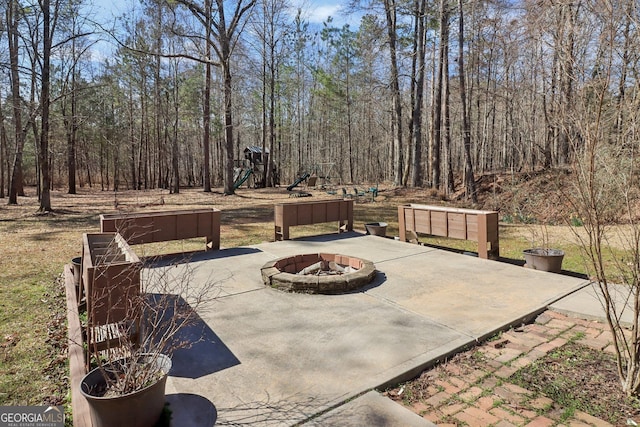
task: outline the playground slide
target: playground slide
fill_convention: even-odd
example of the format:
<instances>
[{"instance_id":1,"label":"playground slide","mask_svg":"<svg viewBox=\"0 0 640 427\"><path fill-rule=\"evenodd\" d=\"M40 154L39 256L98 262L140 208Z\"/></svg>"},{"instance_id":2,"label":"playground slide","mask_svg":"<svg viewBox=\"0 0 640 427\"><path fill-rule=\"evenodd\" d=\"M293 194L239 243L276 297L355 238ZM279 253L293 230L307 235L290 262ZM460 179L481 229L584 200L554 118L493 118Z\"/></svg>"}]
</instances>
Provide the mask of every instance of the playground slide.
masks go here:
<instances>
[{"instance_id":1,"label":"playground slide","mask_svg":"<svg viewBox=\"0 0 640 427\"><path fill-rule=\"evenodd\" d=\"M308 178L309 178L310 174L307 172L306 172L300 176L295 182L287 187L287 191L291 191L302 182Z\"/></svg>"},{"instance_id":2,"label":"playground slide","mask_svg":"<svg viewBox=\"0 0 640 427\"><path fill-rule=\"evenodd\" d=\"M234 183L234 189L238 189L249 177L252 173L252 172L251 168L247 168L244 173L244 176L241 171Z\"/></svg>"}]
</instances>

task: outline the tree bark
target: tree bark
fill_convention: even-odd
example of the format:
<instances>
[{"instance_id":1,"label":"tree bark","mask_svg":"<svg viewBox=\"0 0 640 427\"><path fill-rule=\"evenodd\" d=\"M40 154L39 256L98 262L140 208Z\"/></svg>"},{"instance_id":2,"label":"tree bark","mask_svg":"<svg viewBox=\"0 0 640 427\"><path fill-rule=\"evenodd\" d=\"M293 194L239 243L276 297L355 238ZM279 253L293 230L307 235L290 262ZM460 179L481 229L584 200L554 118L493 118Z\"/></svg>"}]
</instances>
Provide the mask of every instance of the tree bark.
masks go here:
<instances>
[{"instance_id":1,"label":"tree bark","mask_svg":"<svg viewBox=\"0 0 640 427\"><path fill-rule=\"evenodd\" d=\"M39 212L47 212L51 211L51 203L50 192L51 182L49 158L49 142L50 90L50 63L53 33L51 25L51 19L50 0L41 0L40 4L43 14L43 40L41 90L41 121L40 144L39 156L41 175L41 191Z\"/></svg>"},{"instance_id":2,"label":"tree bark","mask_svg":"<svg viewBox=\"0 0 640 427\"><path fill-rule=\"evenodd\" d=\"M210 125L211 107L210 103L211 95L211 64L205 64L205 81L203 103L203 173L202 177L203 183L203 192L211 192L211 180L210 157Z\"/></svg>"},{"instance_id":3,"label":"tree bark","mask_svg":"<svg viewBox=\"0 0 640 427\"><path fill-rule=\"evenodd\" d=\"M423 106L425 71L425 47L426 27L425 23L426 17L426 0L415 0L415 24L414 47L414 55L412 65L413 72L412 87L412 127L413 165L412 186L419 187L423 185L422 151L423 139L422 121L423 119Z\"/></svg>"},{"instance_id":4,"label":"tree bark","mask_svg":"<svg viewBox=\"0 0 640 427\"><path fill-rule=\"evenodd\" d=\"M227 63L222 66L224 86L224 113L225 159L224 193L230 195L235 193L234 182L233 178L234 172L234 159L233 120L232 97L232 76L230 70L230 64ZM220 48L227 59L230 55L230 52L228 52L229 46L224 43Z\"/></svg>"},{"instance_id":5,"label":"tree bark","mask_svg":"<svg viewBox=\"0 0 640 427\"><path fill-rule=\"evenodd\" d=\"M444 70L446 48L445 44L448 39L449 15L447 0L440 0L440 44L439 48L437 77L435 95L435 99L433 105L434 112L433 113L433 133L430 152L431 176L431 188L441 189L441 162L442 128L444 72L449 72Z\"/></svg>"},{"instance_id":6,"label":"tree bark","mask_svg":"<svg viewBox=\"0 0 640 427\"><path fill-rule=\"evenodd\" d=\"M0 198L5 198L5 177L9 167L7 155L7 149L8 139L5 124L5 118L3 104L0 96ZM7 177L7 183L8 181L8 175Z\"/></svg>"},{"instance_id":7,"label":"tree bark","mask_svg":"<svg viewBox=\"0 0 640 427\"><path fill-rule=\"evenodd\" d=\"M395 186L401 186L403 175L403 150L402 137L403 133L402 129L402 102L399 84L399 74L397 56L397 39L396 16L397 13L395 0L384 0L389 48L390 58L390 83L392 102L393 151L394 164L393 167L393 182Z\"/></svg>"},{"instance_id":8,"label":"tree bark","mask_svg":"<svg viewBox=\"0 0 640 427\"><path fill-rule=\"evenodd\" d=\"M464 13L462 0L458 0L459 16L459 35L458 39L459 53L458 60L460 84L459 85L462 113L462 121L464 144L465 168L464 174L465 190L465 195L477 204L478 200L475 185L475 180L473 170L473 166L471 158L471 129L469 117L466 93L466 81L464 61Z\"/></svg>"},{"instance_id":9,"label":"tree bark","mask_svg":"<svg viewBox=\"0 0 640 427\"><path fill-rule=\"evenodd\" d=\"M18 25L19 19L17 15L18 4L16 0L9 0L6 11L6 21L8 36L10 63L11 86L12 90L13 122L15 145L15 154L10 183L8 204L13 205L17 204L17 196L21 192L23 176L22 169L22 162L25 137L22 127L19 67L19 57L18 48L19 38Z\"/></svg>"}]
</instances>

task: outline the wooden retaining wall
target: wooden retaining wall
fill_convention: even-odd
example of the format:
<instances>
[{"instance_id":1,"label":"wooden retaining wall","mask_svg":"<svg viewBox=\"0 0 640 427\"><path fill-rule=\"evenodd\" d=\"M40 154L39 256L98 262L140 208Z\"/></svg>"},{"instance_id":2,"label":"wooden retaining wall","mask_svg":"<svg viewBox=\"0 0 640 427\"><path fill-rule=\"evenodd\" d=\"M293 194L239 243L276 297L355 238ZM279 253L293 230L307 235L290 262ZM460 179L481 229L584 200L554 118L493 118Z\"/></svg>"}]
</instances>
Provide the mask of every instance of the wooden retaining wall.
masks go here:
<instances>
[{"instance_id":1,"label":"wooden retaining wall","mask_svg":"<svg viewBox=\"0 0 640 427\"><path fill-rule=\"evenodd\" d=\"M478 257L495 259L499 258L498 212L444 207L414 204L398 206L398 220L400 241L408 241L409 237L417 239L417 233L474 241L478 242Z\"/></svg>"},{"instance_id":2,"label":"wooden retaining wall","mask_svg":"<svg viewBox=\"0 0 640 427\"><path fill-rule=\"evenodd\" d=\"M119 232L130 245L205 237L205 250L216 250L220 248L220 220L221 214L220 210L213 208L201 209L140 213L110 214L100 215L101 232Z\"/></svg>"},{"instance_id":3,"label":"wooden retaining wall","mask_svg":"<svg viewBox=\"0 0 640 427\"><path fill-rule=\"evenodd\" d=\"M332 200L325 200L308 202L286 203L276 204L274 217L275 227L275 240L289 240L289 228L293 226L304 225L309 225L336 221L339 222L338 232L353 231L353 200L345 199L334 199Z\"/></svg>"}]
</instances>

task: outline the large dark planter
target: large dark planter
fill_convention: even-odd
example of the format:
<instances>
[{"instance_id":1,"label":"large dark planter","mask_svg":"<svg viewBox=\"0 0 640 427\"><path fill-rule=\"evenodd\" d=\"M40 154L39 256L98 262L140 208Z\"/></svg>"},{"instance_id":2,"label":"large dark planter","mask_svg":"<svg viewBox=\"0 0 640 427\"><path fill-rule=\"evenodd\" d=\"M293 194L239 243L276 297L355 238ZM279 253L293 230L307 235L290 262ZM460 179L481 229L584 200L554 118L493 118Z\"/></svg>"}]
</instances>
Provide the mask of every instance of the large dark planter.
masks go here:
<instances>
[{"instance_id":1,"label":"large dark planter","mask_svg":"<svg viewBox=\"0 0 640 427\"><path fill-rule=\"evenodd\" d=\"M534 248L532 249L523 250L524 257L526 262L525 266L532 269L556 273L560 273L562 268L562 263L564 255L564 251L555 249Z\"/></svg>"},{"instance_id":2,"label":"large dark planter","mask_svg":"<svg viewBox=\"0 0 640 427\"><path fill-rule=\"evenodd\" d=\"M156 363L157 367L161 368L164 374L158 381L141 390L126 395L111 397L102 397L93 395L90 390L103 389L106 382L104 377L105 372L98 368L91 371L82 379L80 386L82 395L86 398L90 408L90 413L93 427L112 427L119 426L142 427L153 427L159 420L165 404L165 388L167 375L172 366L170 358L164 355L141 356L155 359L152 363ZM111 364L117 368L128 361L124 359ZM112 376L117 369L113 369L107 374Z\"/></svg>"}]
</instances>

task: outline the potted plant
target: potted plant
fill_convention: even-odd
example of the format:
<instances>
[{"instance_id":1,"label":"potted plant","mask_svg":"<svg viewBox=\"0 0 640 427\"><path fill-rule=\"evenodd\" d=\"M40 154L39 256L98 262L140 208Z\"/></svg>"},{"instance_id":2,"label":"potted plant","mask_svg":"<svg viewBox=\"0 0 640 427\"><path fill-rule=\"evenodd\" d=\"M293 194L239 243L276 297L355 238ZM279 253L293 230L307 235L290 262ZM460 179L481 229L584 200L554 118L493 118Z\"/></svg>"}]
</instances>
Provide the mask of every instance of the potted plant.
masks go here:
<instances>
[{"instance_id":1,"label":"potted plant","mask_svg":"<svg viewBox=\"0 0 640 427\"><path fill-rule=\"evenodd\" d=\"M89 372L81 381L81 391L90 406L92 423L93 427L103 427L120 425L137 426L154 426L160 418L165 404L165 390L166 380L171 367L171 359L166 355L159 353L149 353L125 357L121 359L104 363Z\"/></svg>"},{"instance_id":2,"label":"potted plant","mask_svg":"<svg viewBox=\"0 0 640 427\"><path fill-rule=\"evenodd\" d=\"M550 248L549 243L548 230L545 224L541 224L538 233L536 229L532 229L532 248L526 249L523 252L525 260L525 267L537 270L545 271L549 272L560 273L562 269L562 264L564 256L564 251L557 249ZM542 246L536 246L537 237L540 237L542 241Z\"/></svg>"},{"instance_id":3,"label":"potted plant","mask_svg":"<svg viewBox=\"0 0 640 427\"><path fill-rule=\"evenodd\" d=\"M124 270L127 276L121 273L117 276L110 275L109 268L116 268L117 261L111 256L93 260L98 268L104 259L103 269L96 270L109 277L104 288L98 292L98 286L88 287L88 321L85 347L87 356L91 361L92 368L80 382L81 392L88 402L93 427L127 426L136 427L152 427L159 421L165 405L165 384L172 365L171 356L174 350L191 346L193 340L181 338L179 332L185 327L198 321L197 306L211 299L212 283L192 285L193 270L185 259L180 265L157 267L151 262ZM122 283L137 283L141 292L122 292ZM100 317L95 313L103 313L112 323L96 325L93 319ZM102 328L102 332L91 331L92 326ZM121 241L114 250L123 250ZM96 276L93 283L98 283L101 278ZM105 330L111 336L105 340Z\"/></svg>"}]
</instances>

